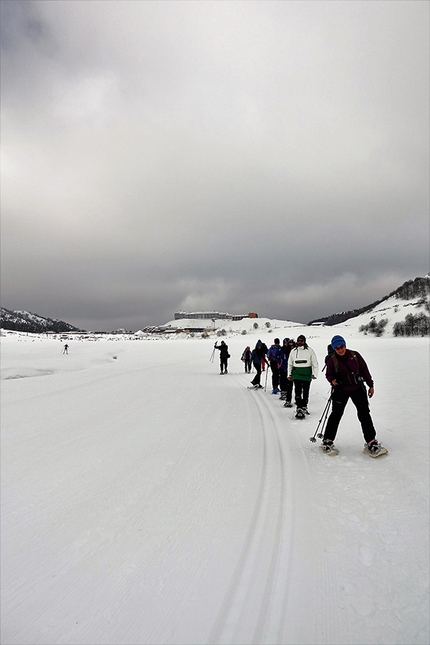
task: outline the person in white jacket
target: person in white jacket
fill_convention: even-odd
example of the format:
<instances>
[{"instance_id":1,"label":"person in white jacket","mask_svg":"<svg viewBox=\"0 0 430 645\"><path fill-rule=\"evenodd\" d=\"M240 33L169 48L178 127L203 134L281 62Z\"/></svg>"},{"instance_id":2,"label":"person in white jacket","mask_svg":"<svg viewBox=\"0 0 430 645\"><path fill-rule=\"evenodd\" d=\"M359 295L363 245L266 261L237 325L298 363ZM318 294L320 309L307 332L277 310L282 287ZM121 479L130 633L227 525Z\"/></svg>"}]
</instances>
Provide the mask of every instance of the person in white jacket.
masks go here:
<instances>
[{"instance_id":1,"label":"person in white jacket","mask_svg":"<svg viewBox=\"0 0 430 645\"><path fill-rule=\"evenodd\" d=\"M309 413L307 409L309 398L309 393L311 381L317 378L318 372L318 363L315 352L308 346L304 335L299 335L296 342L296 347L290 352L288 363L288 379L294 381L295 397L295 401L297 408L296 416L301 417Z\"/></svg>"}]
</instances>

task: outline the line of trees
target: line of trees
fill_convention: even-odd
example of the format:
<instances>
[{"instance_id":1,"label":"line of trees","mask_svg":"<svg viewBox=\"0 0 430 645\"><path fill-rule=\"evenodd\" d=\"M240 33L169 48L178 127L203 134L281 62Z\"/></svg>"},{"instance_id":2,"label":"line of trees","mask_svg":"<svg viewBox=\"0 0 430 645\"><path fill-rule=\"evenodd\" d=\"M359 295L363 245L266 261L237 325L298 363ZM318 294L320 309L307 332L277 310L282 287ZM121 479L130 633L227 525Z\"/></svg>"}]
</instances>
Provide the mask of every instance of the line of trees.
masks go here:
<instances>
[{"instance_id":1,"label":"line of trees","mask_svg":"<svg viewBox=\"0 0 430 645\"><path fill-rule=\"evenodd\" d=\"M393 334L395 337L400 336L423 336L430 335L430 317L423 313L417 314L408 314L403 322L398 322L393 325Z\"/></svg>"},{"instance_id":2,"label":"line of trees","mask_svg":"<svg viewBox=\"0 0 430 645\"><path fill-rule=\"evenodd\" d=\"M424 277L418 277L413 280L410 280L406 282L393 293L398 299L407 300L411 300L415 298L420 298L423 305L426 301L430 292L430 279L429 275Z\"/></svg>"}]
</instances>

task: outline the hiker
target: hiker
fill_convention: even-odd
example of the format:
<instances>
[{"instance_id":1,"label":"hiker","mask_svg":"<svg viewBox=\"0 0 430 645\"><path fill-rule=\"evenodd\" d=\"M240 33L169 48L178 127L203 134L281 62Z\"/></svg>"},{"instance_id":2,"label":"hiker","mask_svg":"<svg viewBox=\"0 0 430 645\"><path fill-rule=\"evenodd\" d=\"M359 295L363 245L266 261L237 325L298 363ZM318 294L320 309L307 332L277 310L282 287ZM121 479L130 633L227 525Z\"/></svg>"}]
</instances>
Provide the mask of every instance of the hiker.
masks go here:
<instances>
[{"instance_id":1,"label":"hiker","mask_svg":"<svg viewBox=\"0 0 430 645\"><path fill-rule=\"evenodd\" d=\"M314 351L308 346L304 335L299 335L296 342L296 346L290 353L288 361L288 379L293 381L295 393L296 413L296 418L304 418L305 414L309 414L307 407L308 406L310 385L312 380L317 378L318 372L318 362Z\"/></svg>"},{"instance_id":2,"label":"hiker","mask_svg":"<svg viewBox=\"0 0 430 645\"><path fill-rule=\"evenodd\" d=\"M382 451L388 452L377 442L376 433L370 413L368 398L372 398L374 394L374 383L365 360L357 351L347 349L345 339L339 335L335 335L330 344L335 353L327 359L326 377L333 387L332 397L332 410L325 429L322 447L326 452L330 452L334 447L334 442L340 421L350 397L357 410L357 415L360 422L365 441L365 449L375 457ZM369 387L367 393L364 383Z\"/></svg>"},{"instance_id":3,"label":"hiker","mask_svg":"<svg viewBox=\"0 0 430 645\"><path fill-rule=\"evenodd\" d=\"M243 352L241 358L241 359L244 363L245 371L245 373L251 373L252 364L251 355L252 354L251 350L249 346L247 346Z\"/></svg>"},{"instance_id":4,"label":"hiker","mask_svg":"<svg viewBox=\"0 0 430 645\"><path fill-rule=\"evenodd\" d=\"M67 343L64 345L63 352L61 353L65 354L68 354L68 351L69 347Z\"/></svg>"},{"instance_id":5,"label":"hiker","mask_svg":"<svg viewBox=\"0 0 430 645\"><path fill-rule=\"evenodd\" d=\"M259 351L261 358L261 370L265 372L266 361L266 357L268 350L267 345L259 339L260 347Z\"/></svg>"},{"instance_id":6,"label":"hiker","mask_svg":"<svg viewBox=\"0 0 430 645\"><path fill-rule=\"evenodd\" d=\"M280 351L280 358L281 360L279 372L279 378L281 394L280 399L285 401L284 407L292 407L291 398L292 400L293 381L288 379L288 360L291 350L294 348L295 344L293 339L285 338Z\"/></svg>"},{"instance_id":7,"label":"hiker","mask_svg":"<svg viewBox=\"0 0 430 645\"><path fill-rule=\"evenodd\" d=\"M260 380L261 376L262 366L262 352L264 351L262 348L262 344L261 340L258 340L254 349L251 354L251 359L254 367L256 371L256 373L251 383L255 388L261 388Z\"/></svg>"},{"instance_id":8,"label":"hiker","mask_svg":"<svg viewBox=\"0 0 430 645\"><path fill-rule=\"evenodd\" d=\"M279 393L279 369L281 361L280 356L281 349L280 342L279 338L275 338L273 343L267 352L267 356L270 366L272 373L272 394L276 394Z\"/></svg>"},{"instance_id":9,"label":"hiker","mask_svg":"<svg viewBox=\"0 0 430 645\"><path fill-rule=\"evenodd\" d=\"M228 372L227 368L228 362L228 358L230 358L230 354L228 352L228 347L226 343L222 340L220 346L217 345L217 342L215 343L214 348L220 351L220 374L227 374Z\"/></svg>"}]
</instances>

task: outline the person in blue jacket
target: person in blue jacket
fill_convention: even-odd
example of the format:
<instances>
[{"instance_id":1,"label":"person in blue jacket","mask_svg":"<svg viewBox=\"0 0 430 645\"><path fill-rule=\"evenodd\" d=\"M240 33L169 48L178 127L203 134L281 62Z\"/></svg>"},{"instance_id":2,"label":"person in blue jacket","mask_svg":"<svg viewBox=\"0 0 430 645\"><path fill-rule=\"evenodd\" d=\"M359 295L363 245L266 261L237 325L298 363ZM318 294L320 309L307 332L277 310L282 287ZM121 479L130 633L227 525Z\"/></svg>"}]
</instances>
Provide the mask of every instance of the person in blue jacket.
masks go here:
<instances>
[{"instance_id":1,"label":"person in blue jacket","mask_svg":"<svg viewBox=\"0 0 430 645\"><path fill-rule=\"evenodd\" d=\"M281 348L279 338L275 338L273 343L267 352L267 358L268 358L272 374L272 394L276 394L279 393L279 370L281 362L280 354Z\"/></svg>"}]
</instances>

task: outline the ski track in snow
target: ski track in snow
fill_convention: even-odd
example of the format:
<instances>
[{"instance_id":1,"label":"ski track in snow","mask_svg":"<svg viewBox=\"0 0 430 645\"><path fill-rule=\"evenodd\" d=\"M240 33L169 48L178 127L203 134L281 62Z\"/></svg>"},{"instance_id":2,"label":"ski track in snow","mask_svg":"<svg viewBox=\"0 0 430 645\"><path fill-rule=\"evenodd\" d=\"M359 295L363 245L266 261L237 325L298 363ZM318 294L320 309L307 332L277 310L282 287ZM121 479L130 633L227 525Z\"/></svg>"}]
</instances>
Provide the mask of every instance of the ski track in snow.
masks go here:
<instances>
[{"instance_id":1,"label":"ski track in snow","mask_svg":"<svg viewBox=\"0 0 430 645\"><path fill-rule=\"evenodd\" d=\"M2 475L2 639L3 645L215 643L320 644L423 644L428 642L428 371L421 358L427 341L359 341L378 385L371 406L379 436L391 454L374 460L362 453L363 440L353 406L349 403L336 440L341 454L328 458L310 440L326 402L328 385L322 376L311 385L310 416L300 422L270 390L248 391L249 375L234 372L235 358L230 361L232 372L222 378L207 360L210 344L200 341L117 343L114 350L106 342L71 344L71 356L58 356L58 342L22 343L3 338ZM414 363L414 370L401 385L401 399L390 390L389 375L403 373L405 352ZM244 339L228 339L232 357L242 354ZM322 364L327 338L311 341ZM407 401L419 402L412 433Z\"/></svg>"},{"instance_id":2,"label":"ski track in snow","mask_svg":"<svg viewBox=\"0 0 430 645\"><path fill-rule=\"evenodd\" d=\"M291 544L291 529L285 536L286 491L291 488L291 480L286 486L286 458L281 444L280 433L283 429L279 420L275 416L260 392L250 392L254 399L248 410L251 416L255 408L257 414L253 421L262 436L262 462L258 489L255 499L255 505L243 545L241 554L224 598L221 610L209 638L209 643L234 643L247 642L254 643L265 642L269 619L276 642L282 629L284 607L282 602L276 606L276 599L285 597L285 583L289 578L289 558L283 563L281 547L283 539ZM246 398L250 397L247 390L242 388L241 393ZM252 580L259 577L260 585L254 585Z\"/></svg>"}]
</instances>

